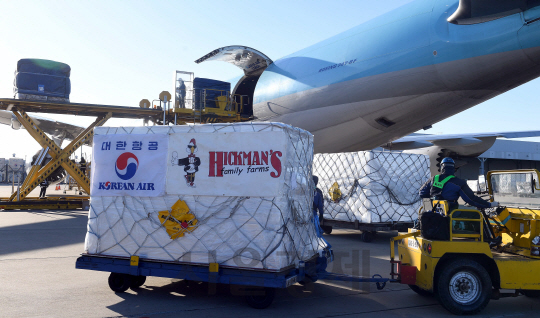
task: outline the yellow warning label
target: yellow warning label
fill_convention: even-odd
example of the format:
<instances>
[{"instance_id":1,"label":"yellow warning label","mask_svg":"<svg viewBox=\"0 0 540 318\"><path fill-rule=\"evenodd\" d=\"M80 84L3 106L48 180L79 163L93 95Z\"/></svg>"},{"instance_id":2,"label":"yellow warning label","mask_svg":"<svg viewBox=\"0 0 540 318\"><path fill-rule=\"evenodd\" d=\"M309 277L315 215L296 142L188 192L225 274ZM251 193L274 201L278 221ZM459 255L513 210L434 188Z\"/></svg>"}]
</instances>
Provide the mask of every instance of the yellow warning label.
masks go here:
<instances>
[{"instance_id":1,"label":"yellow warning label","mask_svg":"<svg viewBox=\"0 0 540 318\"><path fill-rule=\"evenodd\" d=\"M219 272L219 264L217 263L210 263L209 266L209 272Z\"/></svg>"},{"instance_id":2,"label":"yellow warning label","mask_svg":"<svg viewBox=\"0 0 540 318\"><path fill-rule=\"evenodd\" d=\"M159 211L159 218L161 223L165 228L171 239L175 239L183 236L186 232L191 233L197 226L197 220L195 216L190 211L186 203L183 200L179 200L172 206L171 211Z\"/></svg>"},{"instance_id":3,"label":"yellow warning label","mask_svg":"<svg viewBox=\"0 0 540 318\"><path fill-rule=\"evenodd\" d=\"M130 257L130 266L138 266L139 264L139 256L136 256L134 255Z\"/></svg>"},{"instance_id":4,"label":"yellow warning label","mask_svg":"<svg viewBox=\"0 0 540 318\"><path fill-rule=\"evenodd\" d=\"M331 198L334 202L338 202L341 199L342 195L341 190L340 192L339 186L337 182L333 182L335 183L331 186L329 190L329 194Z\"/></svg>"}]
</instances>

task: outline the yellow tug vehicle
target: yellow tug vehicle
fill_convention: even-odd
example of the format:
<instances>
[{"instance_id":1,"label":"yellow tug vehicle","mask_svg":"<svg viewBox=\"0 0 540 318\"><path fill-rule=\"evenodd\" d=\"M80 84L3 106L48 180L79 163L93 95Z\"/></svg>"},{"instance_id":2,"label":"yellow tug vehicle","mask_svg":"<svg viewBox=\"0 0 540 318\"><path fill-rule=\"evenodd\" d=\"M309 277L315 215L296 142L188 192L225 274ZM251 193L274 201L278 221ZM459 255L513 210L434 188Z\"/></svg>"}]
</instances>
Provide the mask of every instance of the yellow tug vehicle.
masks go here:
<instances>
[{"instance_id":1,"label":"yellow tug vehicle","mask_svg":"<svg viewBox=\"0 0 540 318\"><path fill-rule=\"evenodd\" d=\"M442 213L445 226L436 232L448 232L447 237L434 239L426 237L428 232L420 221L420 229L409 229L408 233L396 237L391 240L391 276L403 284L408 284L412 290L423 296L432 295L436 296L443 307L455 314L461 315L478 313L484 309L491 299L498 299L502 297L514 297L520 294L530 297L540 297L540 190L538 184L540 173L535 169L528 170L494 171L487 173L487 189L492 201L499 201L500 207L481 210L472 207L460 206L452 210L447 201L425 202L424 207L420 209L420 213ZM398 260L394 260L394 241L398 242Z\"/></svg>"}]
</instances>

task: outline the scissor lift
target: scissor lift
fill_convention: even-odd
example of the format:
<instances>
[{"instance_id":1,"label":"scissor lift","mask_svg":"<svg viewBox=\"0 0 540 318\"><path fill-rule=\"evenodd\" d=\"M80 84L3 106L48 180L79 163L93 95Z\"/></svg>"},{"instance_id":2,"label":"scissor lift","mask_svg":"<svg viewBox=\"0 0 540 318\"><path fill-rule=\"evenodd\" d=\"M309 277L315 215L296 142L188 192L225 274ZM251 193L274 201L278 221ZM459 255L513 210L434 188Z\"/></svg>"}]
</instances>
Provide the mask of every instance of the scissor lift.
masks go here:
<instances>
[{"instance_id":1,"label":"scissor lift","mask_svg":"<svg viewBox=\"0 0 540 318\"><path fill-rule=\"evenodd\" d=\"M90 182L75 163L69 159L74 152L93 137L93 129L104 124L111 117L120 118L144 119L158 125L169 124L208 123L245 121L251 119L240 115L245 96L229 96L227 91L216 100L208 100L216 105L215 109L211 107L200 110L165 106L171 104L171 95L167 92L163 92L160 96L160 104L164 107L149 108L149 103L141 103L139 107L129 107L93 104L71 103L61 103L12 99L0 99L0 110L5 110L13 112L17 119L28 132L43 148L32 168L18 190L9 197L0 199L0 209L69 209L85 207L88 203L89 196L75 196L49 197L42 199L27 196L60 166L76 181L79 189L88 194L90 193ZM98 118L77 136L63 149L56 144L38 125L26 112L61 114L66 115L93 116ZM42 164L47 154L53 158L46 165Z\"/></svg>"},{"instance_id":2,"label":"scissor lift","mask_svg":"<svg viewBox=\"0 0 540 318\"><path fill-rule=\"evenodd\" d=\"M60 167L64 168L83 191L90 194L90 182L88 177L84 175L77 165L69 159L72 154L86 142L92 139L94 127L101 126L111 117L124 118L150 118L155 121L157 117L161 115L162 111L154 109L101 105L65 103L55 103L8 99L0 99L0 109L12 111L16 118L27 131L43 148L35 163L17 191L8 198L0 198L0 209L67 209L80 208L88 204L89 196L67 197L48 197L46 200L27 196L44 180ZM88 116L97 116L96 120L85 129L64 148L60 147L40 129L37 123L26 112L35 112L79 115ZM44 159L47 154L53 158L47 164L42 165Z\"/></svg>"}]
</instances>

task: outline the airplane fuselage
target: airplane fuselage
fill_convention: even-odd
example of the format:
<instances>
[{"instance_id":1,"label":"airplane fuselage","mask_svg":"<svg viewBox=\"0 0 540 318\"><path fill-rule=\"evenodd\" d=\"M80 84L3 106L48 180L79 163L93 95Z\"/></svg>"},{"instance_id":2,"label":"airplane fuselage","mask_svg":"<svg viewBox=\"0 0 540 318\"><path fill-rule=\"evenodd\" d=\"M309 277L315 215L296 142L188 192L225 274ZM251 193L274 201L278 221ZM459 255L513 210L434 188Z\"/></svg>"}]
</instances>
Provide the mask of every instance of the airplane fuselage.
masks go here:
<instances>
[{"instance_id":1,"label":"airplane fuselage","mask_svg":"<svg viewBox=\"0 0 540 318\"><path fill-rule=\"evenodd\" d=\"M450 23L446 20L455 12L459 4L458 0L418 0L368 22L274 62L260 76L253 96L253 113L260 120L279 121L306 129L315 135L315 152L355 151L371 149L440 121L538 77L540 73L540 22L533 21L540 17L539 7L491 21L476 24L460 25Z\"/></svg>"}]
</instances>

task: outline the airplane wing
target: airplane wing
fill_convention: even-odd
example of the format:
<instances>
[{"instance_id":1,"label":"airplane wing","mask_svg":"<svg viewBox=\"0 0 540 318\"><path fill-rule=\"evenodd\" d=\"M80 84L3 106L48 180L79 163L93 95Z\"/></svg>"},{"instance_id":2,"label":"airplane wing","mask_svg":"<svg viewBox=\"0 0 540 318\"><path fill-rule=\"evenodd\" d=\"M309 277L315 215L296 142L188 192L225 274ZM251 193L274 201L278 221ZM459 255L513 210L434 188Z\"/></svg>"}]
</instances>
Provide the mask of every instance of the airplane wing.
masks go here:
<instances>
[{"instance_id":1,"label":"airplane wing","mask_svg":"<svg viewBox=\"0 0 540 318\"><path fill-rule=\"evenodd\" d=\"M47 118L32 115L30 116L45 133L52 136L53 138L72 140L82 132L86 128L78 126ZM14 130L25 129L20 123L12 112L0 110L0 124L10 125Z\"/></svg>"},{"instance_id":2,"label":"airplane wing","mask_svg":"<svg viewBox=\"0 0 540 318\"><path fill-rule=\"evenodd\" d=\"M435 146L446 147L459 147L476 145L481 143L488 139L495 139L500 137L507 138L519 138L536 137L540 136L540 131L520 131L516 132L502 132L480 133L456 134L435 135L421 134L410 135L396 140L392 142L382 145L382 148L394 150L406 150Z\"/></svg>"},{"instance_id":3,"label":"airplane wing","mask_svg":"<svg viewBox=\"0 0 540 318\"><path fill-rule=\"evenodd\" d=\"M407 136L381 146L386 149L395 150L402 150L407 153L411 153L428 155L430 159L430 168L432 176L437 174L441 159L445 157L451 157L457 160L477 157L492 147L498 137L509 138L519 138L536 137L540 136L540 131L516 131L514 132L471 133L465 134L431 135L425 134L415 134Z\"/></svg>"}]
</instances>

